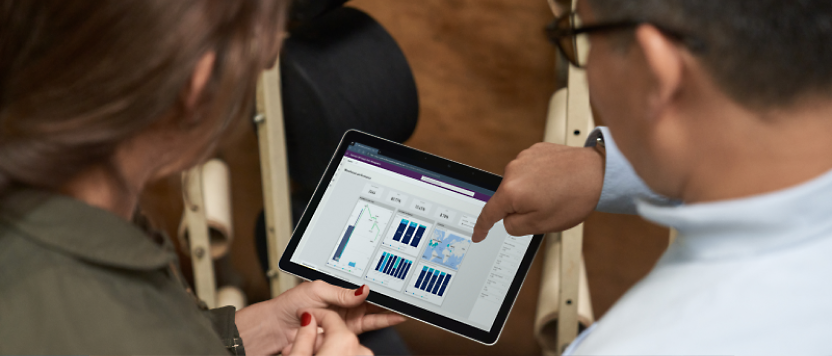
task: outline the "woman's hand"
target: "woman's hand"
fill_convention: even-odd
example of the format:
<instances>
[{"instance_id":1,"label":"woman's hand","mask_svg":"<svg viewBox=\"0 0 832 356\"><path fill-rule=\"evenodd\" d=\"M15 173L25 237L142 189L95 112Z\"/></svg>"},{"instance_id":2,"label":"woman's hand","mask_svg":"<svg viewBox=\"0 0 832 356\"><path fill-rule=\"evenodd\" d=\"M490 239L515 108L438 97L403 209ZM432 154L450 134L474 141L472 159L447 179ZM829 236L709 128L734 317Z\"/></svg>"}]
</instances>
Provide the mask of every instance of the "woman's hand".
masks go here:
<instances>
[{"instance_id":1,"label":"woman's hand","mask_svg":"<svg viewBox=\"0 0 832 356\"><path fill-rule=\"evenodd\" d=\"M303 312L300 317L301 325L291 348L282 353L290 356L323 355L373 355L372 351L360 344L358 338L347 326L336 312L324 309L312 309ZM319 325L323 332L319 334Z\"/></svg>"},{"instance_id":2,"label":"woman's hand","mask_svg":"<svg viewBox=\"0 0 832 356\"><path fill-rule=\"evenodd\" d=\"M380 308L364 303L369 293L369 287L363 286L356 290L346 289L334 286L322 281L308 283L303 283L285 292L274 299L252 305L237 312L235 321L248 354L275 354L279 352L285 353L291 348L300 327L299 311L311 309L328 309L340 316L349 331L355 334L399 324L406 319L402 316L386 312Z\"/></svg>"}]
</instances>

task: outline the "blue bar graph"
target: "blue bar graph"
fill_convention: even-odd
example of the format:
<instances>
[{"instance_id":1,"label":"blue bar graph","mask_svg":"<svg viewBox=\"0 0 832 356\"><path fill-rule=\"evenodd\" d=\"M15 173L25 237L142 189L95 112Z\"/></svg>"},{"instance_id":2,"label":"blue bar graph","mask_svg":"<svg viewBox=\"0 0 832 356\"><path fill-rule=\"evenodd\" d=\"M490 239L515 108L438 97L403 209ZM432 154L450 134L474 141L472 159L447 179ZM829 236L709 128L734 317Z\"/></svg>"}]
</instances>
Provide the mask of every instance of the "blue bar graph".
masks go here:
<instances>
[{"instance_id":1,"label":"blue bar graph","mask_svg":"<svg viewBox=\"0 0 832 356\"><path fill-rule=\"evenodd\" d=\"M375 269L375 270L399 279L404 279L409 269L413 262L409 260L383 251L383 256L380 260Z\"/></svg>"},{"instance_id":2,"label":"blue bar graph","mask_svg":"<svg viewBox=\"0 0 832 356\"><path fill-rule=\"evenodd\" d=\"M418 225L416 222L411 222L407 230L406 231L404 236L401 243L408 244L408 241L409 243L412 236Z\"/></svg>"},{"instance_id":3,"label":"blue bar graph","mask_svg":"<svg viewBox=\"0 0 832 356\"><path fill-rule=\"evenodd\" d=\"M442 285L438 292L438 296L443 296L444 292L451 277L451 274L447 274L445 278L442 283Z\"/></svg>"},{"instance_id":4,"label":"blue bar graph","mask_svg":"<svg viewBox=\"0 0 832 356\"><path fill-rule=\"evenodd\" d=\"M392 273L393 276L397 278L402 279L400 276L401 272L404 270L404 266L407 264L404 261L398 265L394 270Z\"/></svg>"},{"instance_id":5,"label":"blue bar graph","mask_svg":"<svg viewBox=\"0 0 832 356\"><path fill-rule=\"evenodd\" d=\"M342 254L346 246L350 236L354 228L354 225L350 225L347 229L339 245L333 258L334 261L339 261Z\"/></svg>"},{"instance_id":6,"label":"blue bar graph","mask_svg":"<svg viewBox=\"0 0 832 356\"><path fill-rule=\"evenodd\" d=\"M432 290L435 283L438 277L439 273L438 269L437 271L435 271L433 276L428 284L427 289L424 290L428 292L429 292Z\"/></svg>"},{"instance_id":7,"label":"blue bar graph","mask_svg":"<svg viewBox=\"0 0 832 356\"><path fill-rule=\"evenodd\" d=\"M419 276L415 285L417 288L420 286L428 270L428 268L427 266L423 266L423 268Z\"/></svg>"},{"instance_id":8,"label":"blue bar graph","mask_svg":"<svg viewBox=\"0 0 832 356\"><path fill-rule=\"evenodd\" d=\"M385 252L383 252L383 254L382 258L380 258L378 263L375 269L378 270L381 266L386 258L388 254Z\"/></svg>"},{"instance_id":9,"label":"blue bar graph","mask_svg":"<svg viewBox=\"0 0 832 356\"><path fill-rule=\"evenodd\" d=\"M398 256L392 255L387 264L382 272L386 274L392 269L394 263L398 258Z\"/></svg>"},{"instance_id":10,"label":"blue bar graph","mask_svg":"<svg viewBox=\"0 0 832 356\"><path fill-rule=\"evenodd\" d=\"M398 264L401 260L401 257L395 256L393 262L392 262L389 270L388 273L392 274L395 270Z\"/></svg>"},{"instance_id":11,"label":"blue bar graph","mask_svg":"<svg viewBox=\"0 0 832 356\"><path fill-rule=\"evenodd\" d=\"M414 285L415 288L419 289L438 296L443 296L452 275L447 273L436 270L427 266L424 266L417 280Z\"/></svg>"},{"instance_id":12,"label":"blue bar graph","mask_svg":"<svg viewBox=\"0 0 832 356\"><path fill-rule=\"evenodd\" d=\"M437 281L434 285L433 289L430 292L433 294L438 294L438 291L442 282L446 275L446 273L442 272L444 273L441 273L437 280Z\"/></svg>"},{"instance_id":13,"label":"blue bar graph","mask_svg":"<svg viewBox=\"0 0 832 356\"><path fill-rule=\"evenodd\" d=\"M367 208L362 208L362 209L357 218L354 224L348 226L342 239L333 257L333 261L339 261L344 250L354 229L355 225L357 225L361 218L363 211Z\"/></svg>"},{"instance_id":14,"label":"blue bar graph","mask_svg":"<svg viewBox=\"0 0 832 356\"><path fill-rule=\"evenodd\" d=\"M425 277L421 284L416 287L422 290L425 290L429 282L432 277L434 272L434 268L429 268L428 272L426 273Z\"/></svg>"},{"instance_id":15,"label":"blue bar graph","mask_svg":"<svg viewBox=\"0 0 832 356\"><path fill-rule=\"evenodd\" d=\"M402 218L401 222L396 231L393 238L394 241L400 241L400 240L406 229L409 222L408 220Z\"/></svg>"},{"instance_id":16,"label":"blue bar graph","mask_svg":"<svg viewBox=\"0 0 832 356\"><path fill-rule=\"evenodd\" d=\"M410 266L411 265L406 263L403 267L404 268L400 268L399 276L398 274L397 277L403 279L404 277L407 273L409 269Z\"/></svg>"},{"instance_id":17,"label":"blue bar graph","mask_svg":"<svg viewBox=\"0 0 832 356\"><path fill-rule=\"evenodd\" d=\"M418 245L427 227L423 225L420 225L417 230L410 245L414 247L418 247ZM403 243L408 243L404 241L403 241Z\"/></svg>"}]
</instances>

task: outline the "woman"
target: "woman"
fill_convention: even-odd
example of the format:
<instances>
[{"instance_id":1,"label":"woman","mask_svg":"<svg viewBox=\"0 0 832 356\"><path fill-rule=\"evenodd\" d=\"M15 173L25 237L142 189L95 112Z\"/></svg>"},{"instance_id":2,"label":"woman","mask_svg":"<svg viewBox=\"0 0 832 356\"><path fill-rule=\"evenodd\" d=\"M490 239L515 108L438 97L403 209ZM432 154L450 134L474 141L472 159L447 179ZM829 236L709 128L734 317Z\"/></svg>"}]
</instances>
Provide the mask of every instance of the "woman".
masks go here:
<instances>
[{"instance_id":1,"label":"woman","mask_svg":"<svg viewBox=\"0 0 832 356\"><path fill-rule=\"evenodd\" d=\"M182 286L169 240L131 225L141 190L149 181L187 169L207 158L225 127L250 113L257 75L275 61L279 47L287 1L165 0L0 0L0 341L0 354L102 354L213 354L246 350L252 354L371 353L358 343L355 334L402 322L402 316L369 313L364 302L369 289L345 290L319 282L303 284L273 299L233 313L233 309L201 310Z\"/></svg>"}]
</instances>

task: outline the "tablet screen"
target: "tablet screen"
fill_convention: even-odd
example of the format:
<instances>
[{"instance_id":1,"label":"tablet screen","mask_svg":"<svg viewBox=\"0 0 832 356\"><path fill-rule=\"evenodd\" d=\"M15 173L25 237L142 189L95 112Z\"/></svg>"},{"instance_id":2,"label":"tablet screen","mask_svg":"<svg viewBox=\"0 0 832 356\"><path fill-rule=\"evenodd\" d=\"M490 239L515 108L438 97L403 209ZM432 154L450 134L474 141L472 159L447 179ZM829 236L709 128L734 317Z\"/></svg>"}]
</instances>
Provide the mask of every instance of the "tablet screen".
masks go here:
<instances>
[{"instance_id":1,"label":"tablet screen","mask_svg":"<svg viewBox=\"0 0 832 356\"><path fill-rule=\"evenodd\" d=\"M482 207L495 192L392 157L378 149L358 142L351 142L341 158L330 163L338 166L328 183L322 182L318 190L326 188L290 260L295 263L358 285L367 284L374 291L485 331L491 330L532 240L531 236L515 237L508 235L501 222L496 224L484 241L474 244L471 240L474 225Z\"/></svg>"}]
</instances>

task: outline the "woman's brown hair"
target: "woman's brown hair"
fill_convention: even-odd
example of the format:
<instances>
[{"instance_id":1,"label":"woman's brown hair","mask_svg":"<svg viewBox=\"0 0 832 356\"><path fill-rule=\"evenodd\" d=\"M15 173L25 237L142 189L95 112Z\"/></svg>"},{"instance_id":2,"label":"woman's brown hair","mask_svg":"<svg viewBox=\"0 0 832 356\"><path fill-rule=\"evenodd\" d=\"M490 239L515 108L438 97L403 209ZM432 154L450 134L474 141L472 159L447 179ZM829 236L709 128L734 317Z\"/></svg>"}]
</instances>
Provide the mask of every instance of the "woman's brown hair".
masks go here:
<instances>
[{"instance_id":1,"label":"woman's brown hair","mask_svg":"<svg viewBox=\"0 0 832 356\"><path fill-rule=\"evenodd\" d=\"M0 195L13 184L50 189L57 188L84 169L97 164L108 164L118 144L156 123L174 110L183 110L179 116L198 116L199 122L224 127L230 120L250 114L258 74L274 60L278 50L286 3L281 0L1 0L0 5ZM196 112L185 113L182 93L187 89L197 61L210 51L217 53L212 75L200 97Z\"/></svg>"}]
</instances>

